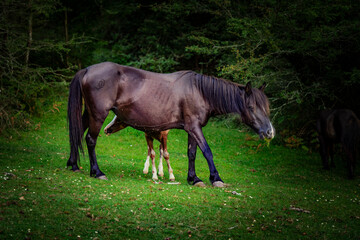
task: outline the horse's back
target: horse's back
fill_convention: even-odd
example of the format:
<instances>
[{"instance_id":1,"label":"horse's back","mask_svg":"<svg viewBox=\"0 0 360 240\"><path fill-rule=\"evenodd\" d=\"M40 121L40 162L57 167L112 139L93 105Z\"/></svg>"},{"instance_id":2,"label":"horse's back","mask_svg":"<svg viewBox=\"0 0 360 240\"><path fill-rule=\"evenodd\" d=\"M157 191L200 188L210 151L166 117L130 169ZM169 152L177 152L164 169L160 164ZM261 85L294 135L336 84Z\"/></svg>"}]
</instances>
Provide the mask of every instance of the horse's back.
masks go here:
<instances>
[{"instance_id":1,"label":"horse's back","mask_svg":"<svg viewBox=\"0 0 360 240\"><path fill-rule=\"evenodd\" d=\"M335 139L336 137L336 132L334 128L334 110L325 110L321 112L320 111L319 117L317 123L317 129L318 133L324 137L332 139Z\"/></svg>"},{"instance_id":2,"label":"horse's back","mask_svg":"<svg viewBox=\"0 0 360 240\"><path fill-rule=\"evenodd\" d=\"M360 127L359 125L359 121L357 117L353 111L348 109L337 109L333 110L326 110L321 112L317 124L317 129L319 133L328 138L334 141L340 141L343 136L347 134L351 133L355 131L359 131Z\"/></svg>"}]
</instances>

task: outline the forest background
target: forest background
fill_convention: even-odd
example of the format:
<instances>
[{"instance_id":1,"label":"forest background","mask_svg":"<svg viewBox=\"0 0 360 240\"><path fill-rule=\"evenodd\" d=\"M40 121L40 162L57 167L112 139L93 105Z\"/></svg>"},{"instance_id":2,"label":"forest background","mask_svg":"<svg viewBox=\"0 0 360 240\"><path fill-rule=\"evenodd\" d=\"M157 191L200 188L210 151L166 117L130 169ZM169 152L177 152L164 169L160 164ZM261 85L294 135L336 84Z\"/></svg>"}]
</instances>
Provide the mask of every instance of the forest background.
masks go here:
<instances>
[{"instance_id":1,"label":"forest background","mask_svg":"<svg viewBox=\"0 0 360 240\"><path fill-rule=\"evenodd\" d=\"M69 83L77 70L99 62L110 61L147 70L165 73L185 69L219 77L243 84L250 80L255 87L267 82L266 92L271 102L272 120L278 131L279 139L287 144L299 145L312 140L317 113L324 108L350 108L360 117L360 17L360 1L353 0L323 1L304 0L286 1L265 0L245 1L215 0L175 0L169 1L141 0L130 1L86 0L71 1L65 0L2 0L0 19L0 134L6 135L13 129L25 129L31 125L31 116L40 115L61 96L67 96Z\"/></svg>"}]
</instances>

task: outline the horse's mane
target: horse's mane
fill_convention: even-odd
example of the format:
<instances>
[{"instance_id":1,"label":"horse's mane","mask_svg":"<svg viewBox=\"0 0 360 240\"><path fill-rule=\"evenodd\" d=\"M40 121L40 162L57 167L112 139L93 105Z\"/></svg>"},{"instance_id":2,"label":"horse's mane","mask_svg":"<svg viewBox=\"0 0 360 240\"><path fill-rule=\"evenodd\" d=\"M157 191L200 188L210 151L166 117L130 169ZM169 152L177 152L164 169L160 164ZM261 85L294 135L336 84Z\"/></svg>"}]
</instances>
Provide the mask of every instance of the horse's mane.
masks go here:
<instances>
[{"instance_id":1,"label":"horse's mane","mask_svg":"<svg viewBox=\"0 0 360 240\"><path fill-rule=\"evenodd\" d=\"M208 102L214 111L220 114L233 113L241 113L245 111L244 94L244 87L228 81L210 76L195 73L193 79L193 85L199 90L202 95Z\"/></svg>"},{"instance_id":2,"label":"horse's mane","mask_svg":"<svg viewBox=\"0 0 360 240\"><path fill-rule=\"evenodd\" d=\"M247 117L248 111L245 104L244 99L245 91L245 87L246 86L231 82L227 80L201 74L193 73L192 81L194 86L198 89L204 98L208 101L214 112L219 114L234 113L238 113L243 115L243 117ZM269 112L269 103L267 98L263 92L253 87L252 92L252 96L249 100L255 101L257 106L263 107L267 114Z\"/></svg>"}]
</instances>

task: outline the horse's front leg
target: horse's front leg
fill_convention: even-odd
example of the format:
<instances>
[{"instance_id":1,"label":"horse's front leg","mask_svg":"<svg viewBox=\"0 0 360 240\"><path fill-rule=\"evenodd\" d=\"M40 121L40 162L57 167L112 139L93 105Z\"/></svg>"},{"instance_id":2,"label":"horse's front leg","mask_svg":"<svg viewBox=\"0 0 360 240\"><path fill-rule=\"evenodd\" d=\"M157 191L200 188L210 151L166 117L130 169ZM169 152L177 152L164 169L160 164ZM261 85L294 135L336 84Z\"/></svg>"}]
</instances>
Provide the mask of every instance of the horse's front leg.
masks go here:
<instances>
[{"instance_id":1,"label":"horse's front leg","mask_svg":"<svg viewBox=\"0 0 360 240\"><path fill-rule=\"evenodd\" d=\"M197 177L195 169L195 163L197 147L197 143L195 139L189 133L188 136L188 153L187 151L189 163L188 173L188 177L187 179L188 183L194 185L194 186L205 187L205 185L202 180Z\"/></svg>"},{"instance_id":2,"label":"horse's front leg","mask_svg":"<svg viewBox=\"0 0 360 240\"><path fill-rule=\"evenodd\" d=\"M221 179L213 161L213 155L210 148L207 143L205 138L200 127L194 127L188 132L190 136L194 139L201 150L203 154L207 161L209 167L210 173L210 181L214 187L225 187L225 185ZM190 157L189 159L189 170L190 168ZM189 148L191 147L193 146L189 146Z\"/></svg>"}]
</instances>

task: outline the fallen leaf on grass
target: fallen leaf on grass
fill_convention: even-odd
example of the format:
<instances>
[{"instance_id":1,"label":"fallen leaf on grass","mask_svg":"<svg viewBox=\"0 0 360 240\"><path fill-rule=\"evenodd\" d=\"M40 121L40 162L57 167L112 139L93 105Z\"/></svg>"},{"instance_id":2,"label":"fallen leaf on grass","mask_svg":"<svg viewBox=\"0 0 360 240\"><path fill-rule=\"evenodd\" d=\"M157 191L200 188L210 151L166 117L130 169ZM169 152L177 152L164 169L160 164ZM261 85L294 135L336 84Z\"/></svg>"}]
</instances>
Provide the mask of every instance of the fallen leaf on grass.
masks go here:
<instances>
[{"instance_id":1,"label":"fallen leaf on grass","mask_svg":"<svg viewBox=\"0 0 360 240\"><path fill-rule=\"evenodd\" d=\"M254 231L249 227L247 227L247 231L250 233L254 233Z\"/></svg>"},{"instance_id":2,"label":"fallen leaf on grass","mask_svg":"<svg viewBox=\"0 0 360 240\"><path fill-rule=\"evenodd\" d=\"M25 200L24 196L22 196L18 199L21 200Z\"/></svg>"},{"instance_id":3,"label":"fallen leaf on grass","mask_svg":"<svg viewBox=\"0 0 360 240\"><path fill-rule=\"evenodd\" d=\"M242 194L235 191L232 191L232 194L235 195L240 195Z\"/></svg>"},{"instance_id":4,"label":"fallen leaf on grass","mask_svg":"<svg viewBox=\"0 0 360 240\"><path fill-rule=\"evenodd\" d=\"M89 208L78 208L79 210L84 211L89 211L91 209Z\"/></svg>"},{"instance_id":5,"label":"fallen leaf on grass","mask_svg":"<svg viewBox=\"0 0 360 240\"><path fill-rule=\"evenodd\" d=\"M307 213L311 213L309 212L311 211L300 208L291 206L289 209L290 210L301 212Z\"/></svg>"}]
</instances>

